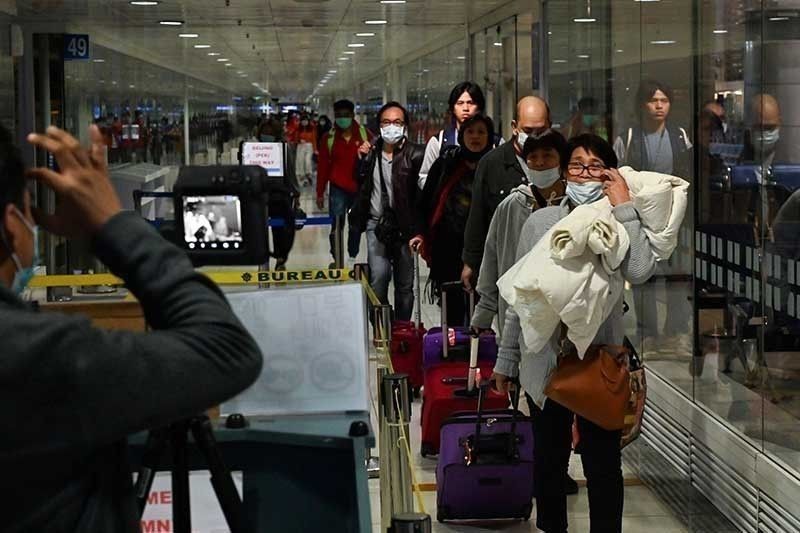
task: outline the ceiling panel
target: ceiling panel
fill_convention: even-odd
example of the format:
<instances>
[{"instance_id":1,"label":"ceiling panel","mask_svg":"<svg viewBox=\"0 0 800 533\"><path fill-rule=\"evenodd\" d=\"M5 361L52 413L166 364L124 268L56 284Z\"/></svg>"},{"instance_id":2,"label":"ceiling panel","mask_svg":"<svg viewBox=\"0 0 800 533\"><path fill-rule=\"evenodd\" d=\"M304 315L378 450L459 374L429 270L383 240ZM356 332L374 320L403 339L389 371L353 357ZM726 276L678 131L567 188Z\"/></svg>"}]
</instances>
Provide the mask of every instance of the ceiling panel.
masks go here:
<instances>
[{"instance_id":1,"label":"ceiling panel","mask_svg":"<svg viewBox=\"0 0 800 533\"><path fill-rule=\"evenodd\" d=\"M322 93L350 91L355 80L380 69L383 65L464 28L464 24L504 4L509 0L410 0L405 4L385 5L376 0L163 0L155 7L131 6L128 0L31 0L20 6L19 18L33 24L62 23L65 31L85 31L99 44L192 76L234 92L252 91L254 82L268 89L272 95L288 99L303 99L315 90L319 81L331 70L337 71ZM185 23L180 27L160 26L160 20L179 20ZM363 23L369 19L387 19L388 25L373 26ZM199 38L179 38L178 33L197 33ZM373 37L356 37L358 32L373 32ZM347 46L358 43L365 44L361 49ZM197 49L198 44L211 47Z\"/></svg>"}]
</instances>

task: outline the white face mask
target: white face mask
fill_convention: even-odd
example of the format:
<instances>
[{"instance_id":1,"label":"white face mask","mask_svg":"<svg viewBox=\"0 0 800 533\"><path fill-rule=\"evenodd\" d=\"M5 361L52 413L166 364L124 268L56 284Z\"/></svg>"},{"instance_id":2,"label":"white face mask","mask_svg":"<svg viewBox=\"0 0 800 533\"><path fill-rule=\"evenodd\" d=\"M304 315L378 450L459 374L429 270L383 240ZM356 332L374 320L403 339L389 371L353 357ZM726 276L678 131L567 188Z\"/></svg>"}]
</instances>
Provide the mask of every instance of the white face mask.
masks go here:
<instances>
[{"instance_id":1,"label":"white face mask","mask_svg":"<svg viewBox=\"0 0 800 533\"><path fill-rule=\"evenodd\" d=\"M774 150L775 146L780 138L780 127L768 130L763 130L755 129L752 133L752 142L756 151L760 153L769 153Z\"/></svg>"},{"instance_id":2,"label":"white face mask","mask_svg":"<svg viewBox=\"0 0 800 533\"><path fill-rule=\"evenodd\" d=\"M386 125L388 126L381 127L381 136L384 141L385 142L392 145L399 143L405 135L405 127L393 124Z\"/></svg>"},{"instance_id":3,"label":"white face mask","mask_svg":"<svg viewBox=\"0 0 800 533\"><path fill-rule=\"evenodd\" d=\"M529 136L525 131L521 130L519 130L517 134L517 145L520 150L523 150L525 144Z\"/></svg>"},{"instance_id":4,"label":"white face mask","mask_svg":"<svg viewBox=\"0 0 800 533\"><path fill-rule=\"evenodd\" d=\"M603 197L603 182L592 181L580 183L568 181L566 187L566 195L577 205L582 205L591 203L596 201Z\"/></svg>"},{"instance_id":5,"label":"white face mask","mask_svg":"<svg viewBox=\"0 0 800 533\"><path fill-rule=\"evenodd\" d=\"M560 171L559 167L543 170L534 170L525 166L524 169L530 183L539 188L546 188L552 186L560 177Z\"/></svg>"}]
</instances>

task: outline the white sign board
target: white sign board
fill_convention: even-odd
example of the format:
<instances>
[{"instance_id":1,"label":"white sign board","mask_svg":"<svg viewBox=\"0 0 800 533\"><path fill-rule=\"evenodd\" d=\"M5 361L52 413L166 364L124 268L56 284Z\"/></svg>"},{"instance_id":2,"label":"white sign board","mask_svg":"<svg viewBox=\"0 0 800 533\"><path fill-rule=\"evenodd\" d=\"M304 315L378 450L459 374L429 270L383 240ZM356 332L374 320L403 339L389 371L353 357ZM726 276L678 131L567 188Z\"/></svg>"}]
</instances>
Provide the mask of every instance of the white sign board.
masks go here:
<instances>
[{"instance_id":1,"label":"white sign board","mask_svg":"<svg viewBox=\"0 0 800 533\"><path fill-rule=\"evenodd\" d=\"M190 488L190 500L192 531L196 533L220 533L231 531L228 527L210 481L210 473L206 471L192 471L189 476ZM140 524L142 533L166 533L174 531L174 526L172 518L172 502L171 475L168 471L156 474ZM242 495L242 472L232 472L233 481L240 495Z\"/></svg>"},{"instance_id":2,"label":"white sign board","mask_svg":"<svg viewBox=\"0 0 800 533\"><path fill-rule=\"evenodd\" d=\"M227 294L228 299L235 313L256 340L265 358L261 376L248 390L221 406L222 413L241 413L247 415L277 415L365 411L369 410L367 328L364 293L360 283L343 283L327 286L261 290L256 292Z\"/></svg>"},{"instance_id":3,"label":"white sign board","mask_svg":"<svg viewBox=\"0 0 800 533\"><path fill-rule=\"evenodd\" d=\"M260 166L266 170L269 176L277 176L279 177L284 175L284 149L282 143L257 142L247 142L242 145L242 165L255 165Z\"/></svg>"}]
</instances>

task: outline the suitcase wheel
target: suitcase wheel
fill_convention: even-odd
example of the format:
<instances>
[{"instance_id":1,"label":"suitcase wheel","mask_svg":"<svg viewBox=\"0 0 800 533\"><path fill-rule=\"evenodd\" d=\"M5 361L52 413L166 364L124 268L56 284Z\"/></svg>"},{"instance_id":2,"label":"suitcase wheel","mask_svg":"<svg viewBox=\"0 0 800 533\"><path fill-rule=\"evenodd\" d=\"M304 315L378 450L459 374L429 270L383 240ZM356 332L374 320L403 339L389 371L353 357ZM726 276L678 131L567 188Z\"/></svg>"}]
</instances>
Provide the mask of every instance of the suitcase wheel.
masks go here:
<instances>
[{"instance_id":1,"label":"suitcase wheel","mask_svg":"<svg viewBox=\"0 0 800 533\"><path fill-rule=\"evenodd\" d=\"M420 453L423 458L428 456L429 455L435 455L435 453L430 444L422 443L421 446Z\"/></svg>"}]
</instances>

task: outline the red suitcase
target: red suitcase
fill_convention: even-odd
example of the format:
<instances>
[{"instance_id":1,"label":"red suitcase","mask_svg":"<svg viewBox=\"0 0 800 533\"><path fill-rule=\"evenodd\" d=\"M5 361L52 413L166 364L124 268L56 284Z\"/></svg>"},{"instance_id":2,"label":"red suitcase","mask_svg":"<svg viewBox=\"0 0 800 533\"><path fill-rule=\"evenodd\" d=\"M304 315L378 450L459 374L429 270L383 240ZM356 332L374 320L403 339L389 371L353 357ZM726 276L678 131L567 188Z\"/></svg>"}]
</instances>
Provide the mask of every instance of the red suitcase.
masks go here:
<instances>
[{"instance_id":1,"label":"red suitcase","mask_svg":"<svg viewBox=\"0 0 800 533\"><path fill-rule=\"evenodd\" d=\"M424 391L421 418L421 456L438 455L440 444L440 430L443 422L456 412L465 411L476 411L478 406L478 395L471 397L459 395L455 392L466 390L469 367L469 362L447 362L425 370ZM491 390L484 400L484 409L504 409L510 404L507 395ZM494 366L493 362L479 361L478 366L482 380L486 380L491 376Z\"/></svg>"},{"instance_id":2,"label":"red suitcase","mask_svg":"<svg viewBox=\"0 0 800 533\"><path fill-rule=\"evenodd\" d=\"M394 321L392 326L390 350L392 366L395 373L407 374L409 384L415 394L418 394L423 384L423 339L427 331L421 321L421 308L419 262L419 254L414 253L414 280L413 284L414 298L414 321Z\"/></svg>"}]
</instances>

